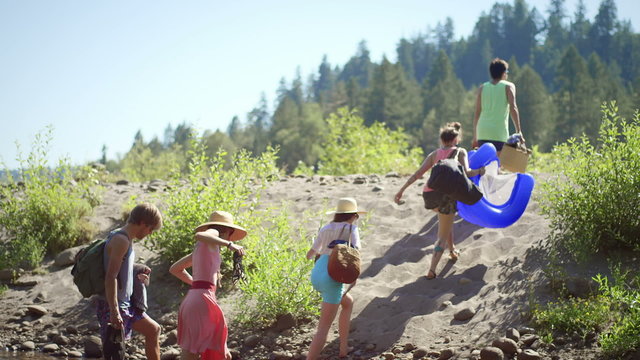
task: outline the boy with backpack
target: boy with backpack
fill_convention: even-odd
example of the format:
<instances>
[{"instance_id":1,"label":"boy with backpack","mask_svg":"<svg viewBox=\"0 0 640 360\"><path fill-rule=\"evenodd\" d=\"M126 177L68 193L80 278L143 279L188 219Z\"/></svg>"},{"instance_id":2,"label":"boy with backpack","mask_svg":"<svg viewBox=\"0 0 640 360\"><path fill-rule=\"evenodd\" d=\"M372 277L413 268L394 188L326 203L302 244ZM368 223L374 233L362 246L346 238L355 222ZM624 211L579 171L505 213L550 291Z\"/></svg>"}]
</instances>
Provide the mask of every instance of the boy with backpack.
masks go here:
<instances>
[{"instance_id":1,"label":"boy with backpack","mask_svg":"<svg viewBox=\"0 0 640 360\"><path fill-rule=\"evenodd\" d=\"M130 338L132 329L144 335L146 357L153 360L160 359L159 337L161 329L159 324L152 319L132 301L134 285L134 263L135 253L132 245L134 239L142 239L159 229L162 225L162 217L159 211L153 204L143 203L136 206L131 212L125 226L110 233L104 244L103 264L105 269L104 280L104 297L97 300L97 316L100 323L100 330L105 358L110 359L119 357L106 353L112 349L114 334L118 337ZM137 272L137 280L146 281L150 277L148 272ZM123 352L121 347L118 351Z\"/></svg>"}]
</instances>

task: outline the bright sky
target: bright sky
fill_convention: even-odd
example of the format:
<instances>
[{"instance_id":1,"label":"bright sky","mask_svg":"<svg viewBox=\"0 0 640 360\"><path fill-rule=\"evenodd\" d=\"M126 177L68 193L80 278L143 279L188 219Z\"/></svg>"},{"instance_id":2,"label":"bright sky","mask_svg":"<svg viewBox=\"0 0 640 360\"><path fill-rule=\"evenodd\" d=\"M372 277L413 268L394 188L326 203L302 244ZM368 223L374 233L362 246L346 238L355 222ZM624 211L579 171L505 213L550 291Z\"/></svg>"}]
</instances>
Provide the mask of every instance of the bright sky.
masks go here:
<instances>
[{"instance_id":1,"label":"bright sky","mask_svg":"<svg viewBox=\"0 0 640 360\"><path fill-rule=\"evenodd\" d=\"M29 150L35 135L51 123L54 127L53 142L49 153L51 161L67 155L76 164L99 159L103 144L107 145L109 159L128 152L137 131L142 130L145 140L161 135L168 124L175 126L185 121L200 129L225 130L234 114L243 119L265 92L272 112L275 93L282 76L290 82L299 67L304 80L316 71L325 53L332 65L343 65L355 53L359 42L366 39L373 61L378 62L384 54L395 61L395 46L402 37L411 38L449 17L453 19L457 38L470 34L479 15L489 10L494 1L456 0L445 2L429 0L333 0L300 2L296 0L255 0L233 1L196 0L181 2L162 0L108 1L60 0L0 0L0 159L11 168L16 167L16 142L20 143L23 155ZM640 29L640 2L636 0L616 0L619 18L631 20L635 31ZM600 0L585 0L588 17L594 19ZM549 0L527 0L545 15ZM573 14L578 0L565 0L567 13Z\"/></svg>"}]
</instances>

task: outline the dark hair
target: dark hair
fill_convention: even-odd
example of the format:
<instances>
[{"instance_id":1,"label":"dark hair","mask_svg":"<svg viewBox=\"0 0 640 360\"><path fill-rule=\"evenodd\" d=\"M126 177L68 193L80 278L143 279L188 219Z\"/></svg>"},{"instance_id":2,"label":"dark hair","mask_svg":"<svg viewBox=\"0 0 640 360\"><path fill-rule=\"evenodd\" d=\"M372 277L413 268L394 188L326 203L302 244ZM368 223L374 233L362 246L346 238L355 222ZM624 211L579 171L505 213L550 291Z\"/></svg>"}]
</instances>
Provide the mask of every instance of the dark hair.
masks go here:
<instances>
[{"instance_id":1,"label":"dark hair","mask_svg":"<svg viewBox=\"0 0 640 360\"><path fill-rule=\"evenodd\" d=\"M162 217L160 212L156 206L152 204L148 203L142 203L135 206L131 211L128 218L127 223L138 224L142 223L151 227L157 230L162 226Z\"/></svg>"},{"instance_id":2,"label":"dark hair","mask_svg":"<svg viewBox=\"0 0 640 360\"><path fill-rule=\"evenodd\" d=\"M440 137L441 141L445 144L449 143L456 139L461 133L461 124L458 122L454 122L450 123L447 123L446 126L440 129Z\"/></svg>"},{"instance_id":3,"label":"dark hair","mask_svg":"<svg viewBox=\"0 0 640 360\"><path fill-rule=\"evenodd\" d=\"M218 231L219 235L228 230L231 230L231 232L229 236L231 236L235 230L236 229L227 226L215 224L216 225L212 225L208 226L208 229L214 229Z\"/></svg>"},{"instance_id":4,"label":"dark hair","mask_svg":"<svg viewBox=\"0 0 640 360\"><path fill-rule=\"evenodd\" d=\"M359 215L356 213L338 213L334 214L333 222L345 222L349 220L353 217Z\"/></svg>"},{"instance_id":5,"label":"dark hair","mask_svg":"<svg viewBox=\"0 0 640 360\"><path fill-rule=\"evenodd\" d=\"M495 58L490 64L489 69L492 79L498 79L502 78L502 75L506 72L508 68L508 64L506 61L499 58Z\"/></svg>"}]
</instances>

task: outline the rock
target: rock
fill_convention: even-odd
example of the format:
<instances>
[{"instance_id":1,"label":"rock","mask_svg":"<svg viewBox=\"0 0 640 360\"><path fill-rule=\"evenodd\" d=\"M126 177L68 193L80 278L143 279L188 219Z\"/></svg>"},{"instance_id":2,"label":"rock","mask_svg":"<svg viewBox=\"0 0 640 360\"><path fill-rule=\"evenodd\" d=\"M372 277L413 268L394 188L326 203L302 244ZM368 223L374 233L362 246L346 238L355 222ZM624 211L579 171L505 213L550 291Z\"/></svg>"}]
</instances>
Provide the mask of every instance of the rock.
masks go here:
<instances>
[{"instance_id":1,"label":"rock","mask_svg":"<svg viewBox=\"0 0 640 360\"><path fill-rule=\"evenodd\" d=\"M292 314L288 313L287 314L279 315L276 322L275 326L275 330L279 332L296 327L297 325L297 320Z\"/></svg>"},{"instance_id":2,"label":"rock","mask_svg":"<svg viewBox=\"0 0 640 360\"><path fill-rule=\"evenodd\" d=\"M27 308L28 313L34 316L35 316L39 317L47 314L48 312L48 310L42 306L38 305L28 305Z\"/></svg>"},{"instance_id":3,"label":"rock","mask_svg":"<svg viewBox=\"0 0 640 360\"><path fill-rule=\"evenodd\" d=\"M367 344L366 343L365 350L368 351L372 351L376 349L376 345L371 343Z\"/></svg>"},{"instance_id":4,"label":"rock","mask_svg":"<svg viewBox=\"0 0 640 360\"><path fill-rule=\"evenodd\" d=\"M162 344L163 347L176 345L177 343L177 330L175 329L171 331L169 331L166 335L166 337Z\"/></svg>"},{"instance_id":5,"label":"rock","mask_svg":"<svg viewBox=\"0 0 640 360\"><path fill-rule=\"evenodd\" d=\"M381 354L381 357L385 360L390 360L395 359L395 354L392 352L385 352Z\"/></svg>"},{"instance_id":6,"label":"rock","mask_svg":"<svg viewBox=\"0 0 640 360\"><path fill-rule=\"evenodd\" d=\"M396 172L390 172L384 175L386 176L384 177L389 178L398 178L401 176Z\"/></svg>"},{"instance_id":7,"label":"rock","mask_svg":"<svg viewBox=\"0 0 640 360\"><path fill-rule=\"evenodd\" d=\"M84 246L79 246L67 249L59 253L55 258L54 265L60 267L64 267L69 266L74 264L75 258L78 253Z\"/></svg>"},{"instance_id":8,"label":"rock","mask_svg":"<svg viewBox=\"0 0 640 360\"><path fill-rule=\"evenodd\" d=\"M367 178L365 176L359 175L354 178L353 184L366 184L367 182Z\"/></svg>"},{"instance_id":9,"label":"rock","mask_svg":"<svg viewBox=\"0 0 640 360\"><path fill-rule=\"evenodd\" d=\"M260 337L256 335L250 335L244 339L244 346L248 347L249 348L253 348L257 346L260 342Z\"/></svg>"},{"instance_id":10,"label":"rock","mask_svg":"<svg viewBox=\"0 0 640 360\"><path fill-rule=\"evenodd\" d=\"M31 351L35 350L35 343L32 341L26 341L22 343L21 342L19 349L23 351Z\"/></svg>"},{"instance_id":11,"label":"rock","mask_svg":"<svg viewBox=\"0 0 640 360\"><path fill-rule=\"evenodd\" d=\"M535 351L530 349L526 349L524 350L518 354L517 359L520 360L539 360L543 358Z\"/></svg>"},{"instance_id":12,"label":"rock","mask_svg":"<svg viewBox=\"0 0 640 360\"><path fill-rule=\"evenodd\" d=\"M47 301L48 300L48 296L47 292L43 291L40 291L36 296L33 301L35 303L43 303Z\"/></svg>"},{"instance_id":13,"label":"rock","mask_svg":"<svg viewBox=\"0 0 640 360\"><path fill-rule=\"evenodd\" d=\"M518 342L520 339L520 334L518 330L514 328L509 328L506 332L506 337L515 341L516 342Z\"/></svg>"},{"instance_id":14,"label":"rock","mask_svg":"<svg viewBox=\"0 0 640 360\"><path fill-rule=\"evenodd\" d=\"M403 347L403 351L406 352L410 352L416 349L416 346L414 344L410 343L406 343Z\"/></svg>"},{"instance_id":15,"label":"rock","mask_svg":"<svg viewBox=\"0 0 640 360\"><path fill-rule=\"evenodd\" d=\"M46 345L42 348L42 350L43 352L48 353L54 352L59 350L61 348L57 345L59 344L51 343Z\"/></svg>"},{"instance_id":16,"label":"rock","mask_svg":"<svg viewBox=\"0 0 640 360\"><path fill-rule=\"evenodd\" d=\"M76 350L75 350L67 352L69 353L66 355L71 358L82 358L82 353Z\"/></svg>"},{"instance_id":17,"label":"rock","mask_svg":"<svg viewBox=\"0 0 640 360\"><path fill-rule=\"evenodd\" d=\"M58 334L58 335L53 336L53 338L52 340L55 344L60 345L65 345L69 344L69 340L66 336Z\"/></svg>"},{"instance_id":18,"label":"rock","mask_svg":"<svg viewBox=\"0 0 640 360\"><path fill-rule=\"evenodd\" d=\"M65 329L68 334L73 335L77 335L78 333L78 328L76 326L71 325L69 326Z\"/></svg>"},{"instance_id":19,"label":"rock","mask_svg":"<svg viewBox=\"0 0 640 360\"><path fill-rule=\"evenodd\" d=\"M275 351L270 354L269 359L276 360L288 360L293 358L293 357L290 353L281 351Z\"/></svg>"},{"instance_id":20,"label":"rock","mask_svg":"<svg viewBox=\"0 0 640 360\"><path fill-rule=\"evenodd\" d=\"M565 280L565 285L567 292L571 295L575 297L582 298L586 298L595 293L599 286L594 280L590 278L588 279L580 277L570 277Z\"/></svg>"},{"instance_id":21,"label":"rock","mask_svg":"<svg viewBox=\"0 0 640 360\"><path fill-rule=\"evenodd\" d=\"M466 285L472 282L472 280L468 278L464 277L463 277L459 279L458 284L461 285Z\"/></svg>"},{"instance_id":22,"label":"rock","mask_svg":"<svg viewBox=\"0 0 640 360\"><path fill-rule=\"evenodd\" d=\"M1 270L0 271L0 281L5 281L5 282L14 280L15 279L22 275L20 271L21 270L7 269L3 269Z\"/></svg>"},{"instance_id":23,"label":"rock","mask_svg":"<svg viewBox=\"0 0 640 360\"><path fill-rule=\"evenodd\" d=\"M472 307L468 307L461 310L460 310L454 314L454 319L460 321L465 321L471 319L476 313L476 309Z\"/></svg>"},{"instance_id":24,"label":"rock","mask_svg":"<svg viewBox=\"0 0 640 360\"><path fill-rule=\"evenodd\" d=\"M501 349L503 353L508 355L512 355L516 353L518 349L517 343L513 340L505 337L500 337L502 338L497 339L492 342L492 346Z\"/></svg>"},{"instance_id":25,"label":"rock","mask_svg":"<svg viewBox=\"0 0 640 360\"><path fill-rule=\"evenodd\" d=\"M539 336L532 334L524 334L520 339L524 345L528 347L532 345L539 337Z\"/></svg>"},{"instance_id":26,"label":"rock","mask_svg":"<svg viewBox=\"0 0 640 360\"><path fill-rule=\"evenodd\" d=\"M494 347L484 347L480 352L480 359L483 360L504 360L504 354L501 349Z\"/></svg>"},{"instance_id":27,"label":"rock","mask_svg":"<svg viewBox=\"0 0 640 360\"><path fill-rule=\"evenodd\" d=\"M172 348L166 351L161 354L161 360L175 360L179 358L180 356L180 350Z\"/></svg>"},{"instance_id":28,"label":"rock","mask_svg":"<svg viewBox=\"0 0 640 360\"><path fill-rule=\"evenodd\" d=\"M86 357L93 358L98 358L102 357L102 350L101 341L100 337L96 336L86 336L83 341L84 341L84 352Z\"/></svg>"},{"instance_id":29,"label":"rock","mask_svg":"<svg viewBox=\"0 0 640 360\"><path fill-rule=\"evenodd\" d=\"M520 335L523 336L521 335L531 334L535 334L535 329L528 327L521 327L519 330Z\"/></svg>"},{"instance_id":30,"label":"rock","mask_svg":"<svg viewBox=\"0 0 640 360\"><path fill-rule=\"evenodd\" d=\"M234 360L239 360L241 358L241 354L239 350L235 349L230 349L230 354L231 352L232 358Z\"/></svg>"},{"instance_id":31,"label":"rock","mask_svg":"<svg viewBox=\"0 0 640 360\"><path fill-rule=\"evenodd\" d=\"M451 348L447 348L442 350L438 358L438 360L446 360L456 355L456 353L455 349Z\"/></svg>"},{"instance_id":32,"label":"rock","mask_svg":"<svg viewBox=\"0 0 640 360\"><path fill-rule=\"evenodd\" d=\"M413 358L416 359L420 359L427 355L427 350L423 348L417 348L413 353Z\"/></svg>"},{"instance_id":33,"label":"rock","mask_svg":"<svg viewBox=\"0 0 640 360\"><path fill-rule=\"evenodd\" d=\"M116 181L116 185L129 185L129 181L124 179L123 179Z\"/></svg>"},{"instance_id":34,"label":"rock","mask_svg":"<svg viewBox=\"0 0 640 360\"><path fill-rule=\"evenodd\" d=\"M441 308L445 308L449 307L453 305L452 302L447 300L448 301L444 301L441 305Z\"/></svg>"}]
</instances>

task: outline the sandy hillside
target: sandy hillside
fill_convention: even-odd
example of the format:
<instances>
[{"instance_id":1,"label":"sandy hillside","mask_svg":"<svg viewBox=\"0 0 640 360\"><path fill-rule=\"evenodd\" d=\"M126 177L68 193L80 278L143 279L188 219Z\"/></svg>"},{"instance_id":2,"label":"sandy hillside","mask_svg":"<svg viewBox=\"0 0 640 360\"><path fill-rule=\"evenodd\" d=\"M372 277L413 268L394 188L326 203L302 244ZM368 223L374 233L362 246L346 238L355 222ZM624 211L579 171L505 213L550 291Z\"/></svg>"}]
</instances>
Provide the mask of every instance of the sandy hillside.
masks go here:
<instances>
[{"instance_id":1,"label":"sandy hillside","mask_svg":"<svg viewBox=\"0 0 640 360\"><path fill-rule=\"evenodd\" d=\"M407 177L375 175L369 176L352 175L343 177L286 177L272 183L263 196L264 206L288 202L293 214L308 210L319 211L333 208L338 197L355 197L361 207L371 211L363 236L363 273L352 293L356 301L353 317L354 358L369 358L405 344L436 350L453 347L461 359L470 358L472 350L481 348L504 334L508 327L520 328L525 322L521 312L527 309L529 296L541 282L540 255L535 246L548 235L548 223L539 213L535 195L522 218L515 225L501 229L485 229L456 218L454 232L456 245L462 252L458 262L448 261L447 251L440 263L436 280L427 280L424 276L428 268L437 234L437 222L434 213L424 209L420 190L425 181L420 181L405 191L406 204L396 205L392 198ZM43 271L23 275L18 281L26 286L11 286L0 302L0 341L7 346L29 337L17 335L23 330L25 312L20 309L36 302L47 308L48 314L28 325L31 336L37 338L38 328L65 328L70 323L89 333L95 330L94 315L87 300L83 300L73 285L68 268L58 268L50 259ZM107 184L103 204L96 210L95 221L102 234L119 225L122 205L132 195L139 195L141 199L150 199L153 195L148 184ZM181 295L163 265L154 268L151 292L152 300L150 314L170 330ZM303 353L312 335L312 323L292 334L299 338L299 344L288 352L294 357ZM470 307L477 312L469 321L454 320L454 313ZM312 220L304 226L311 232L330 220L329 216ZM246 353L240 345L235 352L242 358L266 358L255 351ZM154 254L136 244L142 257L153 258ZM232 317L231 305L221 297L222 308ZM398 358L412 358L410 353L398 354ZM161 192L163 187L161 182L154 187ZM337 334L330 334L330 341L334 341ZM166 293L171 288L174 295Z\"/></svg>"}]
</instances>

